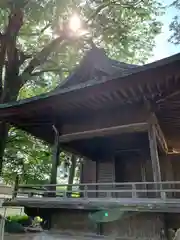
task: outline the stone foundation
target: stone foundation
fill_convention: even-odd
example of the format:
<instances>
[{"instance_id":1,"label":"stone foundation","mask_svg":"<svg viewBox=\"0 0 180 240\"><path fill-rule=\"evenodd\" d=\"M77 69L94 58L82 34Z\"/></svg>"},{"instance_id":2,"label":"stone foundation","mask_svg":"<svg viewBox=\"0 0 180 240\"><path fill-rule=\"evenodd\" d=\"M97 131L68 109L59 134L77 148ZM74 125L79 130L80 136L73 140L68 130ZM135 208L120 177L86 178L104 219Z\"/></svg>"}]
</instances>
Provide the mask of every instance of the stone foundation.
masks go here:
<instances>
[{"instance_id":1,"label":"stone foundation","mask_svg":"<svg viewBox=\"0 0 180 240\"><path fill-rule=\"evenodd\" d=\"M114 239L115 238L129 239L156 240L161 240L166 239L165 232L164 219L162 215L155 213L141 213L125 214L124 218L118 220L113 222L103 223L96 225L91 222L88 217L88 212L81 210L58 210L58 212L53 214L51 225L53 230L63 231L68 232L73 232L78 234L101 234L105 236L109 236Z\"/></svg>"},{"instance_id":2,"label":"stone foundation","mask_svg":"<svg viewBox=\"0 0 180 240\"><path fill-rule=\"evenodd\" d=\"M92 234L96 233L96 231L94 227L92 225L88 217L89 212L80 210L67 210L61 209L63 210L57 210L57 213L55 213L52 215L51 222L51 229L54 230L68 232L76 232L77 234L81 234L88 233Z\"/></svg>"},{"instance_id":3,"label":"stone foundation","mask_svg":"<svg viewBox=\"0 0 180 240\"><path fill-rule=\"evenodd\" d=\"M120 237L124 239L128 238L132 239L155 240L166 239L165 234L165 228L163 218L164 217L160 215L155 213L138 213L140 214L133 213L135 214L128 217L128 215L123 218L125 219L115 221L113 222L103 224L103 230L104 235Z\"/></svg>"}]
</instances>

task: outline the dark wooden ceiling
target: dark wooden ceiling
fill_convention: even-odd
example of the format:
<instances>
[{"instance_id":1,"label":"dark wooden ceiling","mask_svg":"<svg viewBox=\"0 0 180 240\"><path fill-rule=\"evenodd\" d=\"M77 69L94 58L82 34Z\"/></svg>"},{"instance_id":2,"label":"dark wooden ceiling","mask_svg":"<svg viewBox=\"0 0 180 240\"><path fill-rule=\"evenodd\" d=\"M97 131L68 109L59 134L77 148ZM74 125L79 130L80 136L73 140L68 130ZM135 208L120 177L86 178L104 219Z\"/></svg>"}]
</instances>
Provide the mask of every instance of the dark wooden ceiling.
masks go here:
<instances>
[{"instance_id":1,"label":"dark wooden ceiling","mask_svg":"<svg viewBox=\"0 0 180 240\"><path fill-rule=\"evenodd\" d=\"M142 155L147 156L149 153L148 137L147 133L143 132L145 133L128 133L114 136L102 137L98 137L84 140L72 141L65 145L67 147L70 149L74 149L78 152L79 152L84 156L88 157L93 160L104 160L111 157L112 156L118 155L127 151L131 151L132 155L137 151L140 151Z\"/></svg>"}]
</instances>

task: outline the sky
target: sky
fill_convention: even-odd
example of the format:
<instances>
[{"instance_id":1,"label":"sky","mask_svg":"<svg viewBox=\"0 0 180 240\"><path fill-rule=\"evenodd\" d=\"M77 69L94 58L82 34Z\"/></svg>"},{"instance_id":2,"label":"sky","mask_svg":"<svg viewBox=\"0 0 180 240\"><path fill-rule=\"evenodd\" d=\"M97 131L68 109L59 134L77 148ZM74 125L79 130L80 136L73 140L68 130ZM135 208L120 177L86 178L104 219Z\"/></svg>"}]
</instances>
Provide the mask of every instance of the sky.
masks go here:
<instances>
[{"instance_id":1,"label":"sky","mask_svg":"<svg viewBox=\"0 0 180 240\"><path fill-rule=\"evenodd\" d=\"M163 58L168 57L174 54L179 53L180 53L180 45L178 46L168 42L168 38L170 37L171 33L169 30L169 25L171 22L174 16L180 14L175 8L174 8L171 7L166 9L166 12L163 16L159 17L159 19L163 24L162 33L156 37L156 45L154 49L153 54L154 56L149 59L148 62L150 62L158 60ZM172 0L161 0L163 3L164 4L168 6L172 3Z\"/></svg>"}]
</instances>

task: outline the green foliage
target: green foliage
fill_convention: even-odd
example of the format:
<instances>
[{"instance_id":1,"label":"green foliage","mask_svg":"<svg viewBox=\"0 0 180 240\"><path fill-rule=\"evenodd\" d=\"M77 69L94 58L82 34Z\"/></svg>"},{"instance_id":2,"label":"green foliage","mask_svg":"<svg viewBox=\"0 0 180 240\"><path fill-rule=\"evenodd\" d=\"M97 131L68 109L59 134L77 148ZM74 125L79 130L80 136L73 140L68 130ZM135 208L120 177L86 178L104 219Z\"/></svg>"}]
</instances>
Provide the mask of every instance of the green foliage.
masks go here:
<instances>
[{"instance_id":1,"label":"green foliage","mask_svg":"<svg viewBox=\"0 0 180 240\"><path fill-rule=\"evenodd\" d=\"M151 54L154 44L154 39L161 29L161 25L156 18L162 11L160 4L155 0L141 1L137 0L95 0L91 1L75 0L68 0L64 1L56 0L35 0L31 1L23 0L0 0L0 33L6 33L9 15L14 9L22 10L23 16L23 22L17 34L15 46L18 52L21 63L19 65L18 84L20 81L18 92L19 92L18 99L31 97L49 91L54 88L69 75L69 74L79 62L86 50L90 48L89 39L89 35L97 45L105 48L110 56L122 61L134 63L141 63L146 61ZM3 177L7 183L12 183L17 173L21 176L21 183L45 183L49 175L51 167L50 154L50 147L24 132L11 127L8 139L4 159L4 166ZM68 19L75 13L79 14L83 23L84 27L89 33L88 35L80 38L70 38L67 26ZM3 77L3 86L9 86L7 93L14 94L14 88L17 84L14 79L18 73L11 71L11 77L7 78L3 71L5 68L5 61L0 62L0 78ZM60 156L62 161L67 162L68 157L65 153L65 157ZM3 57L0 50L0 58ZM9 101L13 99L6 97ZM10 81L6 84L7 79Z\"/></svg>"},{"instance_id":2,"label":"green foliage","mask_svg":"<svg viewBox=\"0 0 180 240\"><path fill-rule=\"evenodd\" d=\"M51 166L51 156L49 147L39 140L23 132L23 131L12 128L9 132L9 136L5 153L4 162L4 166L3 177L6 183L13 183L17 173L20 177L21 183L33 184L37 183L38 184L48 183L48 179L50 174Z\"/></svg>"},{"instance_id":3,"label":"green foliage","mask_svg":"<svg viewBox=\"0 0 180 240\"><path fill-rule=\"evenodd\" d=\"M6 221L5 224L5 232L14 233L24 232L24 227L27 227L31 225L32 224L32 220L26 215L11 215L13 216L8 216Z\"/></svg>"},{"instance_id":4,"label":"green foliage","mask_svg":"<svg viewBox=\"0 0 180 240\"><path fill-rule=\"evenodd\" d=\"M85 4L86 11L90 14L93 8L99 9L97 8L103 4L108 6L104 8L94 17L91 27L92 29L94 38L98 40L96 41L101 44L105 47L111 56L122 61L134 63L145 62L149 57L154 45L154 36L160 33L161 27L162 26L156 19L157 15L163 14L163 12L159 3L155 1L105 1L102 0L98 1L93 1L92 6L90 3L88 8Z\"/></svg>"},{"instance_id":5,"label":"green foliage","mask_svg":"<svg viewBox=\"0 0 180 240\"><path fill-rule=\"evenodd\" d=\"M6 218L10 221L16 221L17 222L26 221L30 218L26 215L11 215L13 216L9 216Z\"/></svg>"},{"instance_id":6,"label":"green foliage","mask_svg":"<svg viewBox=\"0 0 180 240\"><path fill-rule=\"evenodd\" d=\"M175 44L180 44L180 18L179 16L175 16L173 19L173 20L170 25L170 30L172 33L172 34L169 40L170 41ZM179 0L175 0L177 1L174 1L171 7L175 7L176 9L180 11L180 2Z\"/></svg>"},{"instance_id":7,"label":"green foliage","mask_svg":"<svg viewBox=\"0 0 180 240\"><path fill-rule=\"evenodd\" d=\"M5 224L5 232L12 233L21 233L25 232L24 227L19 223L15 221L14 222L6 221Z\"/></svg>"},{"instance_id":8,"label":"green foliage","mask_svg":"<svg viewBox=\"0 0 180 240\"><path fill-rule=\"evenodd\" d=\"M103 0L85 1L69 0L65 1L53 0L30 1L25 5L27 1L15 1L3 0L1 4L5 6L0 9L0 17L1 29L4 29L8 19L8 7L12 4L19 7L20 2L24 8L24 23L21 28L18 38L17 46L24 54L31 57L20 66L22 74L23 82L25 83L25 87L33 89L35 96L37 86L43 87L38 93L44 92L52 88L59 83L60 79L63 80L78 62L87 46L81 38L71 41L58 42L58 44L53 44L49 50L49 54L46 50L40 55L41 50L61 34L62 28L74 12L78 13L85 24L84 28L89 30L91 36L97 45L105 47L110 55L122 61L135 62L133 63L145 62L150 55L154 44L154 37L161 31L161 24L156 19L157 15L162 13L161 7L157 0L141 1L120 1ZM22 72L27 66L28 62L36 56L40 60L33 72Z\"/></svg>"}]
</instances>

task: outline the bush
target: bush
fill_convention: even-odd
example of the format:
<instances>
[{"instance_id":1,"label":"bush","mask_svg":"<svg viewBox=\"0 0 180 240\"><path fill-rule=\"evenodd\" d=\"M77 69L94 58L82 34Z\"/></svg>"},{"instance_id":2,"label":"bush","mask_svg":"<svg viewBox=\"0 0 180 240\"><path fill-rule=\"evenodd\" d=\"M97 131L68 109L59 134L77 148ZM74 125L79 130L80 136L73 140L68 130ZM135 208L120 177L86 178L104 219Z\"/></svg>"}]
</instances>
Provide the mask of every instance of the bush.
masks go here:
<instances>
[{"instance_id":1,"label":"bush","mask_svg":"<svg viewBox=\"0 0 180 240\"><path fill-rule=\"evenodd\" d=\"M26 215L11 215L13 216L9 216L6 218L10 221L14 221L19 222L17 221L27 220L29 217Z\"/></svg>"},{"instance_id":2,"label":"bush","mask_svg":"<svg viewBox=\"0 0 180 240\"><path fill-rule=\"evenodd\" d=\"M15 222L20 224L24 227L26 227L32 224L32 220L26 215L11 215L13 216L9 216L8 215L7 220L11 222Z\"/></svg>"},{"instance_id":3,"label":"bush","mask_svg":"<svg viewBox=\"0 0 180 240\"><path fill-rule=\"evenodd\" d=\"M32 220L26 215L21 216L19 215L11 215L13 216L8 216L6 221L5 224L5 232L14 233L20 233L24 232L24 227L27 227L32 224Z\"/></svg>"},{"instance_id":4,"label":"bush","mask_svg":"<svg viewBox=\"0 0 180 240\"><path fill-rule=\"evenodd\" d=\"M24 227L20 224L17 222L12 222L7 220L5 223L5 232L12 233L21 233L25 232L24 229Z\"/></svg>"}]
</instances>

